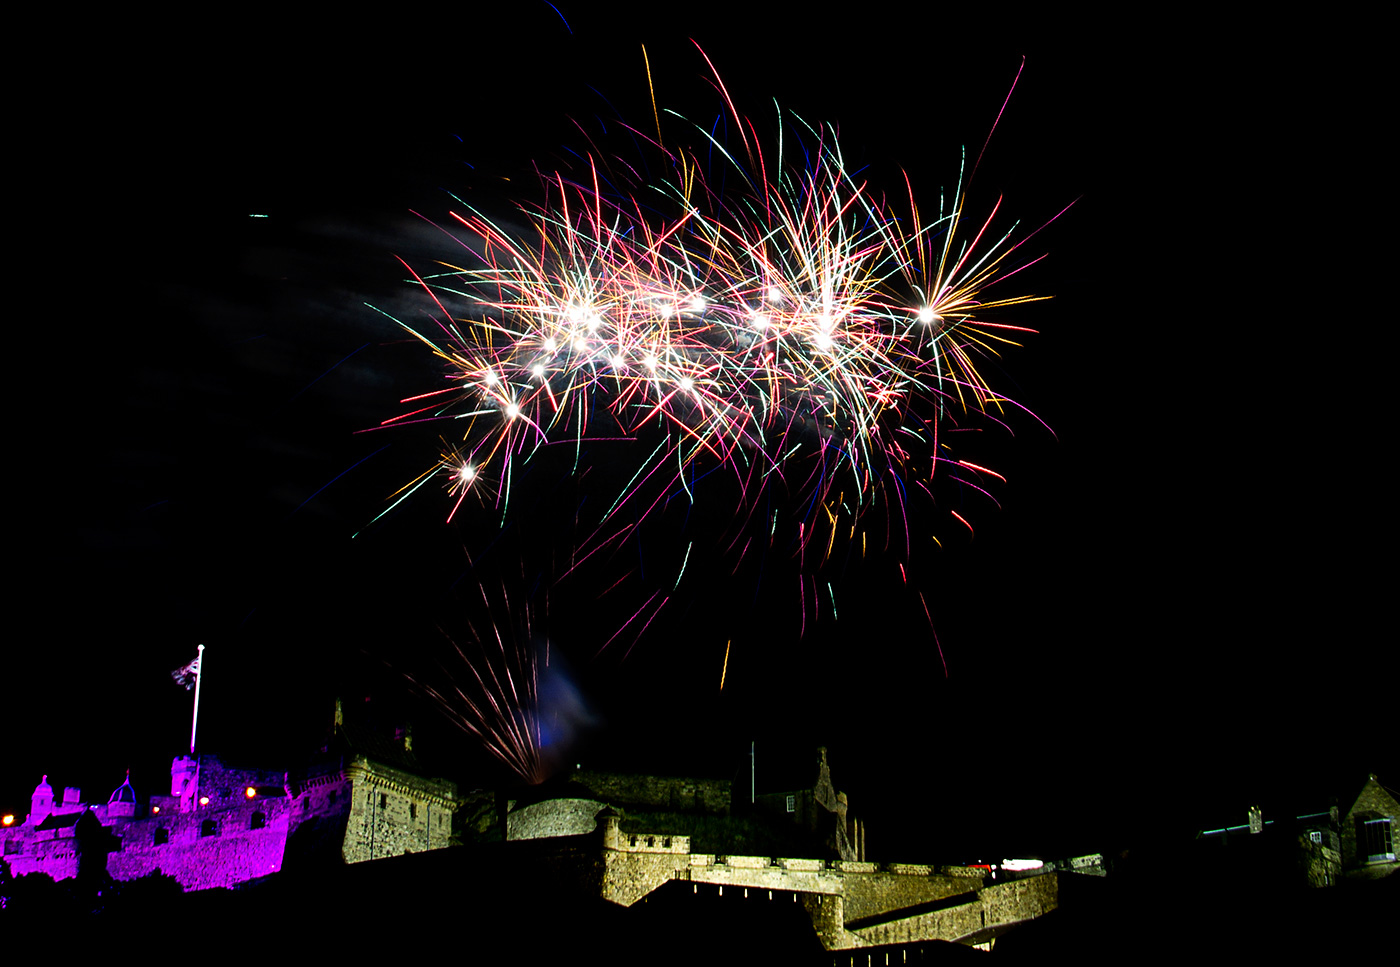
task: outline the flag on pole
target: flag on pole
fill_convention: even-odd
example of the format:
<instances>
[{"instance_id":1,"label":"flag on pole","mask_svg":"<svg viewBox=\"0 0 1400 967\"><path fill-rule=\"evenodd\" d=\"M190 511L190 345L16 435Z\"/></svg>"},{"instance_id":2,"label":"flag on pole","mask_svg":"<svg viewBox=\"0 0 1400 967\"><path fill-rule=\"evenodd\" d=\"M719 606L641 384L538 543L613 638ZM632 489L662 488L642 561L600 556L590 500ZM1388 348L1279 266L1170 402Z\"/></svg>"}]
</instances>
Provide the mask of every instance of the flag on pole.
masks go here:
<instances>
[{"instance_id":1,"label":"flag on pole","mask_svg":"<svg viewBox=\"0 0 1400 967\"><path fill-rule=\"evenodd\" d=\"M172 671L171 676L175 683L183 687L188 691L193 689L198 680L200 665L200 660L198 657L188 664Z\"/></svg>"}]
</instances>

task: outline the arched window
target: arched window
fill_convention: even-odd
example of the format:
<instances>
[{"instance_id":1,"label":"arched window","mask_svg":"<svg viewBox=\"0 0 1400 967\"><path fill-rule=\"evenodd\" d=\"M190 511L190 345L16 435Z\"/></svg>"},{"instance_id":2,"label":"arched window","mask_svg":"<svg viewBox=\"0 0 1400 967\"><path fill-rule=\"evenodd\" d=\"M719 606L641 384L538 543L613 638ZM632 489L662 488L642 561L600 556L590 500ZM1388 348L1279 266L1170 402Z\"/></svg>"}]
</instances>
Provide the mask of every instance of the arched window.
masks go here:
<instances>
[{"instance_id":1,"label":"arched window","mask_svg":"<svg viewBox=\"0 0 1400 967\"><path fill-rule=\"evenodd\" d=\"M266 820L265 814L260 811L255 811L251 817L249 829L254 830L265 828Z\"/></svg>"}]
</instances>

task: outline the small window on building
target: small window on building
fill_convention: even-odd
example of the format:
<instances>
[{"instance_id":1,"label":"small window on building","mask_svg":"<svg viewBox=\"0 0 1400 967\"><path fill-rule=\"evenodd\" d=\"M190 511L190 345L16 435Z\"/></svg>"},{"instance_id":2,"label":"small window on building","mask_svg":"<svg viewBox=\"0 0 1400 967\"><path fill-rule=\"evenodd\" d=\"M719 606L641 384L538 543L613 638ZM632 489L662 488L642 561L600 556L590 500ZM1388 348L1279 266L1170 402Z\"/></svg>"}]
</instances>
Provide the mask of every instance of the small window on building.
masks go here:
<instances>
[{"instance_id":1,"label":"small window on building","mask_svg":"<svg viewBox=\"0 0 1400 967\"><path fill-rule=\"evenodd\" d=\"M153 845L157 846L168 844L168 830L163 827L159 827L154 831L153 838Z\"/></svg>"},{"instance_id":2,"label":"small window on building","mask_svg":"<svg viewBox=\"0 0 1400 967\"><path fill-rule=\"evenodd\" d=\"M255 830L264 828L266 824L266 819L265 814L260 811L257 811L252 814L249 827L250 829Z\"/></svg>"},{"instance_id":3,"label":"small window on building","mask_svg":"<svg viewBox=\"0 0 1400 967\"><path fill-rule=\"evenodd\" d=\"M1314 830L1309 833L1310 841L1316 844L1321 844L1323 841L1323 836L1322 832L1318 830Z\"/></svg>"},{"instance_id":4,"label":"small window on building","mask_svg":"<svg viewBox=\"0 0 1400 967\"><path fill-rule=\"evenodd\" d=\"M786 798L786 812L791 813L795 813L795 806L796 804L795 795L788 795Z\"/></svg>"},{"instance_id":5,"label":"small window on building","mask_svg":"<svg viewBox=\"0 0 1400 967\"><path fill-rule=\"evenodd\" d=\"M1384 817L1361 821L1359 831L1359 854L1364 857L1366 863L1396 861L1391 817Z\"/></svg>"},{"instance_id":6,"label":"small window on building","mask_svg":"<svg viewBox=\"0 0 1400 967\"><path fill-rule=\"evenodd\" d=\"M380 798L380 809L387 809L387 794L381 793Z\"/></svg>"},{"instance_id":7,"label":"small window on building","mask_svg":"<svg viewBox=\"0 0 1400 967\"><path fill-rule=\"evenodd\" d=\"M200 833L201 838L216 836L218 832L216 820L207 819L201 822Z\"/></svg>"},{"instance_id":8,"label":"small window on building","mask_svg":"<svg viewBox=\"0 0 1400 967\"><path fill-rule=\"evenodd\" d=\"M337 795L335 791L330 791L327 798L327 804L330 805L335 803Z\"/></svg>"},{"instance_id":9,"label":"small window on building","mask_svg":"<svg viewBox=\"0 0 1400 967\"><path fill-rule=\"evenodd\" d=\"M410 803L409 810L411 820L416 820L417 816L417 803Z\"/></svg>"}]
</instances>

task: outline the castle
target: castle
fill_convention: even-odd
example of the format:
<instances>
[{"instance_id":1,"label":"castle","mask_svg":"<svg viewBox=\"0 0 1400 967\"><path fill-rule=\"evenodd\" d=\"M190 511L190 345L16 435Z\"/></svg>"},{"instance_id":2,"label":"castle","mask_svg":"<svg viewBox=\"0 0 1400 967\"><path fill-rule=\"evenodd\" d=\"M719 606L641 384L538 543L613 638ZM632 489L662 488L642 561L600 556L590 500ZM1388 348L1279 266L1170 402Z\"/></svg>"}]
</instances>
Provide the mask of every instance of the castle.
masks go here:
<instances>
[{"instance_id":1,"label":"castle","mask_svg":"<svg viewBox=\"0 0 1400 967\"><path fill-rule=\"evenodd\" d=\"M143 807L129 777L104 802L86 803L79 789L68 787L57 796L46 775L33 792L28 818L0 833L11 874L132 880L157 872L174 877L186 892L240 886L280 872L334 863L356 864L438 850L452 844L453 814L460 810L493 849L459 852L476 857L474 869L490 881L493 861L501 883L535 869L533 890L568 888L563 902L603 901L620 909L680 890L784 901L800 912L827 951L948 940L983 944L1011 926L1055 908L1058 882L1052 874L1031 883L988 883L986 868L872 863L864 858L864 828L832 782L823 748L811 787L760 796L737 795L730 781L624 775L577 769L515 800L484 792L460 798L453 782L424 777L412 753L411 733L401 728L393 740L343 722L338 713L333 743L299 769L280 772L233 763L212 755L180 756L172 760L169 793L152 794Z\"/></svg>"},{"instance_id":2,"label":"castle","mask_svg":"<svg viewBox=\"0 0 1400 967\"><path fill-rule=\"evenodd\" d=\"M43 872L57 880L80 876L87 868L103 869L116 880L133 880L158 871L175 878L186 891L236 886L322 856L351 864L448 846L457 802L457 785L447 780L424 777L412 751L411 732L401 729L393 742L345 723L337 705L334 740L297 771L276 771L227 762L216 755L178 756L171 763L169 794L152 794L143 808L129 777L104 802L84 802L80 788L65 787L59 798L45 775L32 793L30 812L23 822L0 829L0 845L12 876Z\"/></svg>"}]
</instances>

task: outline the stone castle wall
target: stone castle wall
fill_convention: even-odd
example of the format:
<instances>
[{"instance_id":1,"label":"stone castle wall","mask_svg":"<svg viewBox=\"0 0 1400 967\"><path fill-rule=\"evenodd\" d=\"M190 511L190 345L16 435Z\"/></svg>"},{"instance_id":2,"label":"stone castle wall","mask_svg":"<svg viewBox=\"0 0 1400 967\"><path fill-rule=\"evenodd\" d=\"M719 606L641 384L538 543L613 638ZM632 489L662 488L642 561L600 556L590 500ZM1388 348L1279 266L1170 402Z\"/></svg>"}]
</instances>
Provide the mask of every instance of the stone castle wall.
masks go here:
<instances>
[{"instance_id":1,"label":"stone castle wall","mask_svg":"<svg viewBox=\"0 0 1400 967\"><path fill-rule=\"evenodd\" d=\"M111 830L120 840L119 848L107 857L108 874L119 880L135 879L157 870L174 877L186 891L232 886L281 870L290 826L291 803L284 799L246 802L222 809L208 808L188 813L153 817L114 825Z\"/></svg>"},{"instance_id":2,"label":"stone castle wall","mask_svg":"<svg viewBox=\"0 0 1400 967\"><path fill-rule=\"evenodd\" d=\"M453 783L439 780L424 780L410 774L357 757L345 769L351 783L349 809L343 853L345 862L354 863L446 847L450 844L456 788Z\"/></svg>"}]
</instances>

